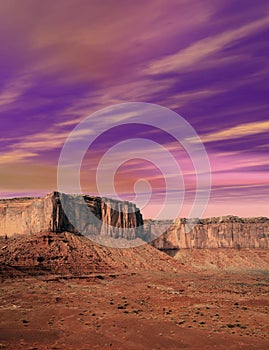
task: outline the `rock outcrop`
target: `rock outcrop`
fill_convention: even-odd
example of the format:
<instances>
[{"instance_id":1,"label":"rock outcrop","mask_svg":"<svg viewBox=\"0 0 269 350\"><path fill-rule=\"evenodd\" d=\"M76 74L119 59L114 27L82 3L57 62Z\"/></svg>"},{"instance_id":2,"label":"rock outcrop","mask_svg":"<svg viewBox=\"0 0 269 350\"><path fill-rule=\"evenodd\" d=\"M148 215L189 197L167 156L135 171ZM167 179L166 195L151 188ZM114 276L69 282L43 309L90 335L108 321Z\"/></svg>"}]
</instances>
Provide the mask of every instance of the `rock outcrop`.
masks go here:
<instances>
[{"instance_id":1,"label":"rock outcrop","mask_svg":"<svg viewBox=\"0 0 269 350\"><path fill-rule=\"evenodd\" d=\"M248 218L241 218L234 216L225 216L196 220L178 219L174 221L159 221L149 220L145 222L145 229L152 240L152 245L157 248L162 250L192 248L233 248L237 249L244 248L269 248L269 218L264 217ZM161 231L165 233L160 235Z\"/></svg>"},{"instance_id":2,"label":"rock outcrop","mask_svg":"<svg viewBox=\"0 0 269 350\"><path fill-rule=\"evenodd\" d=\"M126 272L126 269L135 270L158 270L171 271L177 266L176 261L167 255L157 250L149 245L145 245L128 249L114 249L96 244L82 235L76 235L66 232L57 233L53 232L43 232L30 235L22 235L15 237L10 237L7 241L2 237L0 237L0 277L27 275L51 274L76 275L88 275L96 273L122 272Z\"/></svg>"},{"instance_id":3,"label":"rock outcrop","mask_svg":"<svg viewBox=\"0 0 269 350\"><path fill-rule=\"evenodd\" d=\"M26 198L4 199L0 200L0 235L8 237L17 234L30 234L42 232L67 232L89 236L95 242L109 246L126 247L131 244L132 246L141 245L142 241L151 242L152 246L161 250L195 248L233 248L237 249L244 248L269 248L269 219L264 217L252 218L241 218L234 216L217 217L206 219L191 219L164 220L160 221L150 220L143 221L142 215L136 205L130 202L90 196L68 195L58 192L54 192L43 198ZM125 240L129 241L127 246Z\"/></svg>"},{"instance_id":4,"label":"rock outcrop","mask_svg":"<svg viewBox=\"0 0 269 350\"><path fill-rule=\"evenodd\" d=\"M143 222L142 216L138 208L132 203L125 201L120 201L104 198L89 196L68 195L58 192L54 192L43 198L24 198L4 199L0 200L0 235L5 236L10 236L18 234L29 234L49 231L54 232L64 232L100 235L105 237L122 238L130 240L134 239L138 237L143 238L143 229L141 229Z\"/></svg>"}]
</instances>

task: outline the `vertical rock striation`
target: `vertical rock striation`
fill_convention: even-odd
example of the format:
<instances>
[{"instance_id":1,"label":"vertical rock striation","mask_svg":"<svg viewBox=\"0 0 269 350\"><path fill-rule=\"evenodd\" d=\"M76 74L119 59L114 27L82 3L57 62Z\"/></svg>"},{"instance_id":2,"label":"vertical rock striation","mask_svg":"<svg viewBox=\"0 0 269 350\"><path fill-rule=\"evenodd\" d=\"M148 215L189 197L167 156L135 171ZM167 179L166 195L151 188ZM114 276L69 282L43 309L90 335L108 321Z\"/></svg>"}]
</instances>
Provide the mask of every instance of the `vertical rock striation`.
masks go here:
<instances>
[{"instance_id":1,"label":"vertical rock striation","mask_svg":"<svg viewBox=\"0 0 269 350\"><path fill-rule=\"evenodd\" d=\"M4 199L0 200L0 235L7 236L18 234L27 234L50 231L55 232L68 232L98 237L101 243L107 238L122 238L130 241L139 238L151 243L154 247L163 250L174 249L203 248L269 248L269 219L264 217L252 218L241 218L234 216L228 216L197 220L178 219L174 221L168 220L157 221L149 220L143 221L142 215L136 205L130 202L90 196L69 195L62 193L54 192L43 198L24 198Z\"/></svg>"},{"instance_id":2,"label":"vertical rock striation","mask_svg":"<svg viewBox=\"0 0 269 350\"><path fill-rule=\"evenodd\" d=\"M104 198L89 196L68 195L58 192L54 192L43 198L24 198L4 199L0 200L0 235L5 235L10 236L16 234L25 234L49 231L58 232L65 232L102 235L107 237L133 239L137 237L143 238L143 231L141 228L143 221L142 216L138 208L133 203L120 201Z\"/></svg>"},{"instance_id":3,"label":"vertical rock striation","mask_svg":"<svg viewBox=\"0 0 269 350\"><path fill-rule=\"evenodd\" d=\"M265 217L249 218L241 218L234 216L224 216L198 220L194 221L185 219L178 219L174 221L152 221L150 220L145 222L145 228L152 239L152 245L159 249L166 249L203 248L269 248L269 219ZM165 227L168 227L165 231Z\"/></svg>"},{"instance_id":4,"label":"vertical rock striation","mask_svg":"<svg viewBox=\"0 0 269 350\"><path fill-rule=\"evenodd\" d=\"M16 234L32 233L51 230L52 224L53 203L50 196L46 196L45 198L30 198L26 197L22 198L6 199L0 199L0 235L5 235L10 236Z\"/></svg>"}]
</instances>

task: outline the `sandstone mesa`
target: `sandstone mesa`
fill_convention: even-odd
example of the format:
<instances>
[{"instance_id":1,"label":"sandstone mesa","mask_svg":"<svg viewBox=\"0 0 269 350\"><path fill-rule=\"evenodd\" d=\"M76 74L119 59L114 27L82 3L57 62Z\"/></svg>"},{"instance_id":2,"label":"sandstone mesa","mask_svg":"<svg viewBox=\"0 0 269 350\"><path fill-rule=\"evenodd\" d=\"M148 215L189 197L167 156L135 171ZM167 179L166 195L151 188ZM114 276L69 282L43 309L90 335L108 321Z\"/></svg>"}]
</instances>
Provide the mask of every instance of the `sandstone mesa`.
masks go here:
<instances>
[{"instance_id":1,"label":"sandstone mesa","mask_svg":"<svg viewBox=\"0 0 269 350\"><path fill-rule=\"evenodd\" d=\"M14 235L29 234L44 232L68 232L78 234L99 236L106 238L133 240L137 238L150 243L155 247L161 250L192 248L233 248L237 249L244 248L258 248L267 249L269 245L269 219L265 217L251 218L241 218L234 216L217 217L205 219L190 219L182 218L174 220L144 220L137 206L130 202L90 196L84 196L68 195L54 191L43 198L17 198L0 200L0 235L9 237ZM68 217L64 212L68 207ZM89 211L94 214L89 219ZM72 219L70 223L70 214Z\"/></svg>"}]
</instances>

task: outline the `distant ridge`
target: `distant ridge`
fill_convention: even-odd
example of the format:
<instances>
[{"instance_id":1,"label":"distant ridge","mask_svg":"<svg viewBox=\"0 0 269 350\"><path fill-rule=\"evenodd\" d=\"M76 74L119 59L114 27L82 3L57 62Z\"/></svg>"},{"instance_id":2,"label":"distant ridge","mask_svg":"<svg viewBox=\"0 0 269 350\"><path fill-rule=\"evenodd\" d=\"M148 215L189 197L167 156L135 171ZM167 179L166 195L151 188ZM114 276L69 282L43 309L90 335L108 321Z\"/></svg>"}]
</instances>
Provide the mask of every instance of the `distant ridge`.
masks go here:
<instances>
[{"instance_id":1,"label":"distant ridge","mask_svg":"<svg viewBox=\"0 0 269 350\"><path fill-rule=\"evenodd\" d=\"M269 218L265 217L242 218L235 216L223 216L204 219L178 219L174 221L162 221L146 220L145 223L146 228L153 240L152 245L159 249L182 249L195 248L199 249L218 248L233 248L237 249L246 248L250 248L269 249Z\"/></svg>"}]
</instances>

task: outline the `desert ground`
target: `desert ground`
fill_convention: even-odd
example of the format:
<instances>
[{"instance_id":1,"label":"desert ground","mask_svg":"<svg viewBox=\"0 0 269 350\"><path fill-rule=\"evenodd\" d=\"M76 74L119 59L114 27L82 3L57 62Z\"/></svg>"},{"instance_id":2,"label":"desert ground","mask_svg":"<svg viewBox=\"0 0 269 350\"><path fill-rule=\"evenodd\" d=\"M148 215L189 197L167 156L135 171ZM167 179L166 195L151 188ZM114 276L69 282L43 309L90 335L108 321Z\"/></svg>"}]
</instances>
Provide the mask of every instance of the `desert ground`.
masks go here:
<instances>
[{"instance_id":1,"label":"desert ground","mask_svg":"<svg viewBox=\"0 0 269 350\"><path fill-rule=\"evenodd\" d=\"M150 246L119 250L97 247L82 237L77 237L67 234L45 234L41 235L1 241L1 330L0 349L53 349L223 349L269 349L269 273L268 252L263 250L217 251L186 250L178 253L172 258ZM70 249L73 253L71 260Z\"/></svg>"}]
</instances>

